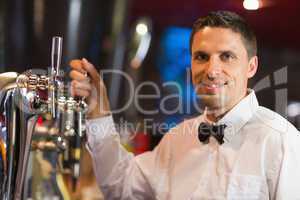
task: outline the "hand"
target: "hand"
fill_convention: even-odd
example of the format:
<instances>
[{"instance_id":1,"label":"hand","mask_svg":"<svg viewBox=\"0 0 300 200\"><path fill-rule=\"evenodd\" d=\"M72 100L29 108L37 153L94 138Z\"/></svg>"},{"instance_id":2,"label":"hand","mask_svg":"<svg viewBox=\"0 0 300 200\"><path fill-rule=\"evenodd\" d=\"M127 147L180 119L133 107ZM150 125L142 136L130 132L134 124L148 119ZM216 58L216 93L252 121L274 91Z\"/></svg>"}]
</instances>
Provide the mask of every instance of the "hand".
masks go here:
<instances>
[{"instance_id":1,"label":"hand","mask_svg":"<svg viewBox=\"0 0 300 200\"><path fill-rule=\"evenodd\" d=\"M101 77L94 66L84 58L81 60L72 60L70 63L71 69L70 76L72 80L71 85L71 92L72 96L85 97L87 102L89 106L87 117L91 119L93 118L97 118L105 116L111 114L107 92L106 87Z\"/></svg>"}]
</instances>

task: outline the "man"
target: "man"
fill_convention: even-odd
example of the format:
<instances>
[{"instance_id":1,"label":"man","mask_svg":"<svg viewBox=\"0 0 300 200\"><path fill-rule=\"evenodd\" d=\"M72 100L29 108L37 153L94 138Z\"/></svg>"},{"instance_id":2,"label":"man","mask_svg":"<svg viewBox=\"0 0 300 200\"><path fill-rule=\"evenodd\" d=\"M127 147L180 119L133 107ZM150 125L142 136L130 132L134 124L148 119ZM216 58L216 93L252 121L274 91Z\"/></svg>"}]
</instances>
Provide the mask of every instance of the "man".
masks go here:
<instances>
[{"instance_id":1,"label":"man","mask_svg":"<svg viewBox=\"0 0 300 200\"><path fill-rule=\"evenodd\" d=\"M72 71L70 75L73 79L73 94L87 97L90 104L94 104L98 107L90 112L88 124L88 145L93 159L99 185L107 199L248 199L288 199L300 199L300 135L296 128L277 114L263 107L259 106L254 91L247 88L248 79L255 75L258 65L257 51L255 35L243 19L234 13L223 11L211 12L208 16L198 19L194 25L191 37L191 67L193 83L205 109L204 114L192 119L185 121L168 132L154 150L135 157L128 153L121 147L119 137L114 128L104 84L93 65L86 60L75 60L71 62ZM86 70L91 78L91 84L83 74ZM99 94L93 98L92 87L95 87Z\"/></svg>"}]
</instances>

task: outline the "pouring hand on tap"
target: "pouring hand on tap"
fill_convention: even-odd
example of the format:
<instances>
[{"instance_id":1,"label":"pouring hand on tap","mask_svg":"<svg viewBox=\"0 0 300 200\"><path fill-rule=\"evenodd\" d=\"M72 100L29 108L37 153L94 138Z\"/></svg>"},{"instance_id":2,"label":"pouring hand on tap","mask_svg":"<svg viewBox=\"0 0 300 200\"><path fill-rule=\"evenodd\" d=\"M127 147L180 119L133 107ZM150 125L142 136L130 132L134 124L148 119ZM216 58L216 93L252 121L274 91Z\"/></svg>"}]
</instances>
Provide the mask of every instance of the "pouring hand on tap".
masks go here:
<instances>
[{"instance_id":1,"label":"pouring hand on tap","mask_svg":"<svg viewBox=\"0 0 300 200\"><path fill-rule=\"evenodd\" d=\"M72 70L70 73L70 77L73 79L71 85L71 90L72 96L76 96L85 97L87 102L89 105L89 110L87 116L87 118L91 119L106 116L110 114L110 109L109 102L105 85L100 75L94 66L84 58L80 60L72 60L70 63Z\"/></svg>"}]
</instances>

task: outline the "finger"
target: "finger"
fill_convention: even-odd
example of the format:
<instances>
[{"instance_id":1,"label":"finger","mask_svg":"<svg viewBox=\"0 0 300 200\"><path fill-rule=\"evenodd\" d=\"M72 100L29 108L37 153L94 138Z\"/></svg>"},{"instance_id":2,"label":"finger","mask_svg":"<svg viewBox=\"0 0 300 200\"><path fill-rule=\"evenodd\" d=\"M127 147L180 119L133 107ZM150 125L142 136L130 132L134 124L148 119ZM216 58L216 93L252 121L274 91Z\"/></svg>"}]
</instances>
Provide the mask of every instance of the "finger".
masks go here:
<instances>
[{"instance_id":1,"label":"finger","mask_svg":"<svg viewBox=\"0 0 300 200\"><path fill-rule=\"evenodd\" d=\"M73 80L71 84L72 84L72 87L76 88L74 89L79 89L91 91L92 89L92 87L90 83L86 82L81 82L74 80Z\"/></svg>"},{"instance_id":2,"label":"finger","mask_svg":"<svg viewBox=\"0 0 300 200\"><path fill-rule=\"evenodd\" d=\"M93 80L98 82L99 80L102 81L98 72L94 66L84 58L82 59L83 69L87 71L89 75Z\"/></svg>"},{"instance_id":3,"label":"finger","mask_svg":"<svg viewBox=\"0 0 300 200\"><path fill-rule=\"evenodd\" d=\"M72 96L83 97L89 97L90 95L90 91L82 89L76 88L72 88L71 90L71 94Z\"/></svg>"},{"instance_id":4,"label":"finger","mask_svg":"<svg viewBox=\"0 0 300 200\"><path fill-rule=\"evenodd\" d=\"M76 70L72 70L69 75L73 80L84 81L89 82L89 77L88 77L84 74Z\"/></svg>"},{"instance_id":5,"label":"finger","mask_svg":"<svg viewBox=\"0 0 300 200\"><path fill-rule=\"evenodd\" d=\"M71 68L80 72L85 73L87 72L84 70L82 61L78 59L73 59L75 60L71 60L69 64L70 64Z\"/></svg>"}]
</instances>

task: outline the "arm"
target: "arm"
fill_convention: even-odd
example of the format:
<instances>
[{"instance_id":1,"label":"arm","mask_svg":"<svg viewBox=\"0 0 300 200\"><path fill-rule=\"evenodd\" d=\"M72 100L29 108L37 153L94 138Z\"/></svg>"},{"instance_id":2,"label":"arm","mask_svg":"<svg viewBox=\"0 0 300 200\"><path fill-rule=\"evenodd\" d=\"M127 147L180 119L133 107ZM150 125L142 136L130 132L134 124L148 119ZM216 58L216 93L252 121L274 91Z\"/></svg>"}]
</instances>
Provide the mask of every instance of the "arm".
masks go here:
<instances>
[{"instance_id":1,"label":"arm","mask_svg":"<svg viewBox=\"0 0 300 200\"><path fill-rule=\"evenodd\" d=\"M278 186L276 194L276 200L295 199L300 199L300 142L300 133L294 127L290 126L288 131L283 135L283 145L282 143L283 154L282 161L280 169Z\"/></svg>"},{"instance_id":2,"label":"arm","mask_svg":"<svg viewBox=\"0 0 300 200\"><path fill-rule=\"evenodd\" d=\"M104 195L108 199L153 199L152 194L152 190L143 173L138 166L135 157L124 149L120 143L120 138L115 129L109 105L106 89L104 84L100 76L97 71L91 63L84 59L85 60L73 60L70 64L73 70L70 72L70 76L73 80L71 89L72 95L87 97L87 101L89 105L89 109L87 125L87 130L88 140L87 147L92 157L97 181ZM91 79L84 75L85 71L88 73Z\"/></svg>"},{"instance_id":3,"label":"arm","mask_svg":"<svg viewBox=\"0 0 300 200\"><path fill-rule=\"evenodd\" d=\"M268 186L269 192L269 197L271 200L300 199L300 170L299 172L300 166L300 134L293 126L289 126L287 131L282 133L277 132L273 134L268 139L266 146L265 158L266 162L265 168Z\"/></svg>"},{"instance_id":4,"label":"arm","mask_svg":"<svg viewBox=\"0 0 300 200\"><path fill-rule=\"evenodd\" d=\"M130 153L127 152L120 144L120 139L114 128L113 121L111 116L105 117L88 121L88 149L92 156L97 181L101 188L104 195L107 199L127 199L131 200L140 199L167 199L170 188L170 183L171 157L172 137L174 133L170 132L164 136L160 142L153 151L144 153L135 157Z\"/></svg>"},{"instance_id":5,"label":"arm","mask_svg":"<svg viewBox=\"0 0 300 200\"><path fill-rule=\"evenodd\" d=\"M100 118L88 121L88 149L92 157L97 181L104 195L108 199L153 199L152 194L152 190L145 176L137 164L136 159L132 154L127 152L120 143L120 138L114 127L113 121L111 115L106 117Z\"/></svg>"}]
</instances>

